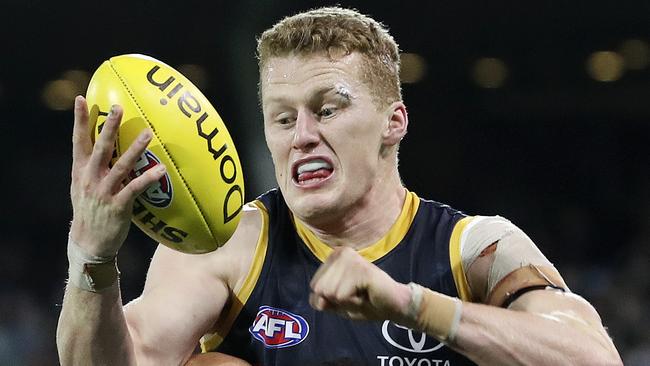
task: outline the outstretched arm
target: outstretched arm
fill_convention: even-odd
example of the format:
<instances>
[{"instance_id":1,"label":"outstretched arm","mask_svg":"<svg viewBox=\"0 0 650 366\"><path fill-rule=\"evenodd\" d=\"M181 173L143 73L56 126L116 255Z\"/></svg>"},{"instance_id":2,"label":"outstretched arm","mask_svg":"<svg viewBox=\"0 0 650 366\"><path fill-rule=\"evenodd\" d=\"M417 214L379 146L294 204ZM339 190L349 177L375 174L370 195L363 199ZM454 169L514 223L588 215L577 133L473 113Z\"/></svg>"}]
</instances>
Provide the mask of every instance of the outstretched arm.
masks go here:
<instances>
[{"instance_id":1,"label":"outstretched arm","mask_svg":"<svg viewBox=\"0 0 650 366\"><path fill-rule=\"evenodd\" d=\"M71 197L74 213L70 233L68 251L71 262L70 284L66 289L57 332L57 343L61 364L94 364L101 363L130 365L135 363L132 343L122 311L122 307L114 259L126 236L130 224L131 208L135 197L164 173L164 166L151 170L124 186L122 183L138 157L151 139L151 131L143 131L135 142L110 170L109 165L121 116L121 109L114 106L94 147L91 142L87 106L83 97L77 97L75 101L75 121L73 131L73 156ZM87 281L90 277L97 281Z\"/></svg>"},{"instance_id":2,"label":"outstretched arm","mask_svg":"<svg viewBox=\"0 0 650 366\"><path fill-rule=\"evenodd\" d=\"M387 319L420 330L445 342L451 347L481 365L622 365L620 357L604 329L596 312L591 305L578 296L545 290L532 291L521 296L506 309L487 305L464 302L460 308L460 319L452 341L447 333L453 320L456 299L424 288L419 309L413 306L413 286L396 282L390 276L349 248L340 248L335 250L317 272L312 281L311 304L315 309L333 311L353 319L380 320Z\"/></svg>"},{"instance_id":3,"label":"outstretched arm","mask_svg":"<svg viewBox=\"0 0 650 366\"><path fill-rule=\"evenodd\" d=\"M574 294L548 290L537 290L524 294L506 309L482 304L464 303L461 320L454 341L449 345L481 365L622 365L619 355L603 327L599 316L593 307L584 299Z\"/></svg>"},{"instance_id":4,"label":"outstretched arm","mask_svg":"<svg viewBox=\"0 0 650 366\"><path fill-rule=\"evenodd\" d=\"M70 233L69 254L72 264L57 331L57 344L61 365L163 365L182 364L190 357L200 336L205 333L217 318L228 298L231 289L247 268L247 253L252 253L251 244L226 245L217 252L204 255L188 255L160 246L151 263L143 294L123 309L114 259L126 236L130 225L131 209L135 197L164 173L164 169L152 169L125 185L122 183L151 138L151 132L145 131L112 168L108 168L121 115L121 109L116 106L112 111L94 147L89 137L88 112L85 100L79 96L75 102L75 122L73 136L73 161L71 195L74 214ZM254 214L242 218L242 228L257 236ZM235 233L234 240L247 240L245 235Z\"/></svg>"}]
</instances>

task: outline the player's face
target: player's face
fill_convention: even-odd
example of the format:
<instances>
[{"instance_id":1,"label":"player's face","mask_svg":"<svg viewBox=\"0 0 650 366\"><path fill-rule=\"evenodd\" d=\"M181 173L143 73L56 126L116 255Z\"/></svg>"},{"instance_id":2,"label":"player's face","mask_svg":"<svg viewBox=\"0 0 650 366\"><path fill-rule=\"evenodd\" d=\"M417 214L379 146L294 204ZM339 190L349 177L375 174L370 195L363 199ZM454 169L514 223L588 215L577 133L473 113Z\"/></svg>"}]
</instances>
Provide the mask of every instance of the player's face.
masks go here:
<instances>
[{"instance_id":1,"label":"player's face","mask_svg":"<svg viewBox=\"0 0 650 366\"><path fill-rule=\"evenodd\" d=\"M379 169L382 132L386 127L389 119L388 108L379 109L373 101L368 85L362 82L359 75L363 75L363 58L358 54L354 53L334 61L324 56L288 56L269 60L261 75L264 122L266 140L274 162L276 179L291 210L304 220L325 221L360 202L382 179Z\"/></svg>"}]
</instances>

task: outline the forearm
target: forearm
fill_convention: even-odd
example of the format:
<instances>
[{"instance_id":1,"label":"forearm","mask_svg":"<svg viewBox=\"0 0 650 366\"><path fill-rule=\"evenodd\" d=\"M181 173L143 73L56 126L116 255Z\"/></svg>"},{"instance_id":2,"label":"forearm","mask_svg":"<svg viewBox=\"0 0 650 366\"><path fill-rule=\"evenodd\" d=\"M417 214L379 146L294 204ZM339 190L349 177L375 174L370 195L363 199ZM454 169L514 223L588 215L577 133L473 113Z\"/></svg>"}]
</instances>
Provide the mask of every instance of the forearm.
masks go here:
<instances>
[{"instance_id":1,"label":"forearm","mask_svg":"<svg viewBox=\"0 0 650 366\"><path fill-rule=\"evenodd\" d=\"M57 344L61 365L134 365L135 361L132 341L126 323L122 308L122 303L118 283L98 293L81 290L72 285L67 286L64 298L62 311L60 315L57 332Z\"/></svg>"},{"instance_id":2,"label":"forearm","mask_svg":"<svg viewBox=\"0 0 650 366\"><path fill-rule=\"evenodd\" d=\"M460 322L453 341L449 346L481 365L620 365L621 361L616 351L606 335L591 327L578 321L571 321L561 318L544 316L537 314L494 307L480 304L464 303Z\"/></svg>"},{"instance_id":3,"label":"forearm","mask_svg":"<svg viewBox=\"0 0 650 366\"><path fill-rule=\"evenodd\" d=\"M403 324L423 332L445 343L451 348L481 365L622 365L618 352L604 329L596 312L585 300L576 295L546 291L525 294L514 302L508 309L475 303L465 302L416 285L401 285L395 293L396 297L404 299L404 290L410 288L408 306L402 305L406 319L395 319Z\"/></svg>"}]
</instances>

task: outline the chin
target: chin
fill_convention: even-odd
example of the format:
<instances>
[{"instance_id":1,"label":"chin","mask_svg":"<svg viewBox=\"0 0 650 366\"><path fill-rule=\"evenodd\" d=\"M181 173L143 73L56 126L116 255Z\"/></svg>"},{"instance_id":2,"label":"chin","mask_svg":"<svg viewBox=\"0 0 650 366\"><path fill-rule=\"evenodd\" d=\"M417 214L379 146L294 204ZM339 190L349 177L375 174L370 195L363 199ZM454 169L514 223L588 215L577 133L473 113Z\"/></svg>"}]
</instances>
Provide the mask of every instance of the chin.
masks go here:
<instances>
[{"instance_id":1,"label":"chin","mask_svg":"<svg viewBox=\"0 0 650 366\"><path fill-rule=\"evenodd\" d=\"M297 192L294 190L291 195L291 197L285 197L287 204L293 213L298 216L301 220L316 223L327 218L341 209L341 199L333 192Z\"/></svg>"}]
</instances>

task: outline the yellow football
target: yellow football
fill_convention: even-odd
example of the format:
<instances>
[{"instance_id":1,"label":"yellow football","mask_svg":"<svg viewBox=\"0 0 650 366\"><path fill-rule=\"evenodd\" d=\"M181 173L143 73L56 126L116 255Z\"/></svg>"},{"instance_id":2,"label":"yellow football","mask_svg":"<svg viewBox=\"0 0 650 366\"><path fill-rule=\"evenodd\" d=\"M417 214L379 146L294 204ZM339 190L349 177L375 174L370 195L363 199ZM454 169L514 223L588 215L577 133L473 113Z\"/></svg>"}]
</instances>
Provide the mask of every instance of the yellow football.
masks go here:
<instances>
[{"instance_id":1,"label":"yellow football","mask_svg":"<svg viewBox=\"0 0 650 366\"><path fill-rule=\"evenodd\" d=\"M169 247L185 253L203 253L215 250L230 238L239 221L244 198L244 186L240 161L232 140L223 121L204 95L183 75L164 63L148 56L131 54L114 57L104 62L93 75L86 96L89 107L93 140L97 137L113 104L121 105L124 112L118 134L113 162L128 148L142 130L148 127L153 131L153 139L131 173L131 178L136 177L157 164L164 163L168 173L135 200L132 221L153 239Z\"/></svg>"}]
</instances>

